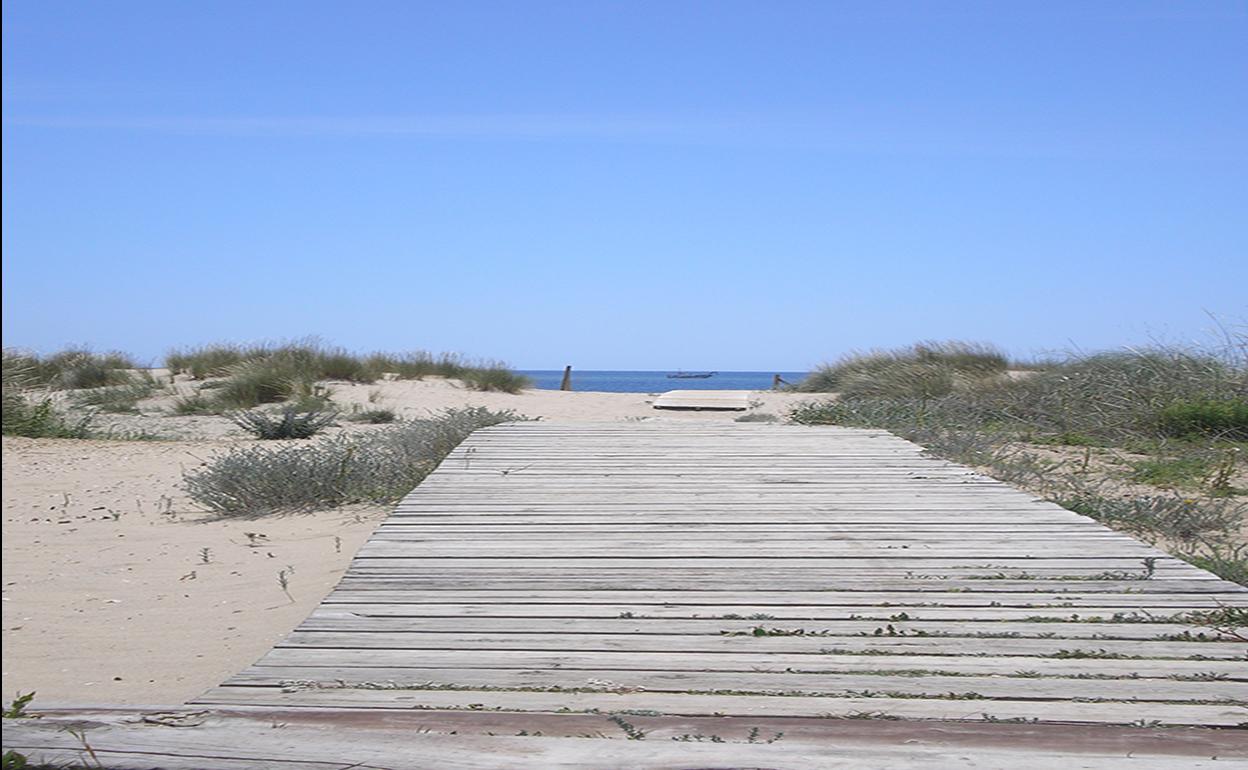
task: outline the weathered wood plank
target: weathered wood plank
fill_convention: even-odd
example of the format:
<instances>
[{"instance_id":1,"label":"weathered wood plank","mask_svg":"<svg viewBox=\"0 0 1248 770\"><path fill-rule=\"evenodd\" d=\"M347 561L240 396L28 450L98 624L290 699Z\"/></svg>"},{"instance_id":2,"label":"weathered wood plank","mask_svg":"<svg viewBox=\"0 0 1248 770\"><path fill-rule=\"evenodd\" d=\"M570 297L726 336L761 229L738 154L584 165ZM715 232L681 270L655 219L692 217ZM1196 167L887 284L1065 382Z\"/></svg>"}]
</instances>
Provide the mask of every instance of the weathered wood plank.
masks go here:
<instances>
[{"instance_id":1,"label":"weathered wood plank","mask_svg":"<svg viewBox=\"0 0 1248 770\"><path fill-rule=\"evenodd\" d=\"M737 586L743 590L775 591L784 590L807 591L825 589L832 591L907 591L942 595L951 592L1015 592L1031 589L1040 594L1083 594L1129 592L1184 595L1229 593L1223 582L1215 579L1149 581L1149 588L1137 588L1138 581L1046 579L1041 576L1029 576L1024 580L996 579L961 579L937 572L908 575L899 570L887 575L849 574L828 570L809 569L798 572L769 571L738 578L743 572L731 569L689 569L685 568L596 570L591 567L560 569L458 569L454 567L401 570L383 567L359 567L342 581L343 586L373 585L428 590L488 589L498 586L503 578L512 589L569 590L675 590L692 585L722 583L738 577Z\"/></svg>"},{"instance_id":2,"label":"weathered wood plank","mask_svg":"<svg viewBox=\"0 0 1248 770\"><path fill-rule=\"evenodd\" d=\"M1128 610L1161 608L1170 613L1196 608L1211 609L1221 605L1248 606L1248 592L1196 594L1100 592L1085 596L1079 594L1035 592L961 591L936 594L922 591L806 591L684 590L662 591L632 590L522 590L507 588L487 590L409 590L401 583L392 587L378 581L361 583L356 587L337 587L327 600L331 602L383 602L399 605L455 603L483 603L493 605L521 605L629 603L662 607L753 605L775 607L873 607L888 613L915 607L974 607L1059 608L1104 607Z\"/></svg>"},{"instance_id":3,"label":"weathered wood plank","mask_svg":"<svg viewBox=\"0 0 1248 770\"><path fill-rule=\"evenodd\" d=\"M1214 680L1224 678L1240 681L1248 680L1248 670L1240 660L1139 659L966 655L910 654L870 655L821 654L817 655L767 652L717 653L712 655L682 651L643 652L629 651L442 650L344 649L291 648L279 647L269 651L257 665L268 670L281 667L434 668L521 668L581 670L626 669L681 671L752 671L782 673L813 673L950 672L972 674L1012 676L1020 672L1035 672L1040 675L1068 677L1107 676L1146 679L1181 677Z\"/></svg>"},{"instance_id":4,"label":"weathered wood plank","mask_svg":"<svg viewBox=\"0 0 1248 770\"><path fill-rule=\"evenodd\" d=\"M571 617L427 617L403 615L390 612L377 613L355 609L330 609L322 607L314 611L297 629L304 632L372 632L576 634L616 635L655 634L682 636L746 636L753 633L798 634L815 638L883 635L973 638L1016 636L1020 638L1054 638L1062 640L1136 639L1150 642L1167 637L1207 637L1209 645L1238 644L1239 650L1248 651L1248 643L1233 641L1208 628L1198 629L1186 624L1132 622L1070 623L999 620L989 623L971 621L896 619L861 620L857 619L790 621L758 619L643 617L589 618Z\"/></svg>"},{"instance_id":5,"label":"weathered wood plank","mask_svg":"<svg viewBox=\"0 0 1248 770\"><path fill-rule=\"evenodd\" d=\"M733 410L743 411L749 409L749 401L752 391L730 390L671 390L654 399L652 406L656 409Z\"/></svg>"},{"instance_id":6,"label":"weathered wood plank","mask_svg":"<svg viewBox=\"0 0 1248 770\"><path fill-rule=\"evenodd\" d=\"M175 770L245 770L346 768L460 768L464 770L615 770L619 768L782 767L792 770L859 770L961 767L975 770L1006 768L1107 770L1128 764L1140 770L1215 769L1248 757L1243 731L969 722L899 722L875 719L831 720L827 719L627 716L627 720L641 740L628 740L624 729L608 715L487 712L236 708L152 714L153 709L73 710L44 713L43 718L5 723L5 747L23 751L37 764L115 768L160 767ZM147 719L194 720L196 727L169 727ZM84 756L84 739L95 756Z\"/></svg>"},{"instance_id":7,"label":"weathered wood plank","mask_svg":"<svg viewBox=\"0 0 1248 770\"><path fill-rule=\"evenodd\" d=\"M320 687L467 688L544 689L625 692L711 693L799 695L826 697L848 697L890 694L934 698L1057 700L1084 699L1132 701L1233 700L1248 704L1248 681L1178 681L1154 678L1143 688L1138 679L1025 678L994 676L811 674L726 671L648 671L607 669L572 671L561 669L431 669L343 667L252 667L228 680L227 686L282 687L314 685Z\"/></svg>"},{"instance_id":8,"label":"weathered wood plank","mask_svg":"<svg viewBox=\"0 0 1248 770\"><path fill-rule=\"evenodd\" d=\"M221 686L210 691L202 702L218 705L263 705L284 708L450 709L562 712L622 712L637 711L690 716L721 715L743 717L816 716L827 718L866 715L896 718L965 720L1013 720L1036 719L1090 723L1127 724L1139 722L1167 725L1236 726L1248 720L1248 708L1236 705L1191 705L1187 704L1003 700L948 700L883 697L832 697L682 694L672 693L602 693L468 690L460 691L371 689L315 689L287 691L277 688Z\"/></svg>"},{"instance_id":9,"label":"weathered wood plank","mask_svg":"<svg viewBox=\"0 0 1248 770\"><path fill-rule=\"evenodd\" d=\"M840 605L724 604L571 603L455 602L384 603L344 601L337 594L325 600L311 617L328 617L330 612L345 612L374 617L433 617L456 618L487 617L525 618L651 618L702 619L717 618L773 622L790 620L967 621L989 628L999 621L1022 621L1043 619L1063 628L1074 623L1164 622L1176 614L1159 608L1126 610L1111 606L1043 606L1021 607L991 606L925 606L917 607ZM1195 631L1197 627L1186 625L1179 627Z\"/></svg>"},{"instance_id":10,"label":"weathered wood plank","mask_svg":"<svg viewBox=\"0 0 1248 770\"><path fill-rule=\"evenodd\" d=\"M869 654L928 654L1061 655L1078 652L1148 658L1176 658L1230 660L1248 657L1248 647L1245 643L1078 639L928 637L910 636L736 636L648 634L611 635L601 634L510 633L502 630L476 634L469 632L327 632L295 630L278 645L284 647L310 647L344 649L487 649L664 651L678 645L681 649L707 653L755 651L818 654L841 651Z\"/></svg>"}]
</instances>

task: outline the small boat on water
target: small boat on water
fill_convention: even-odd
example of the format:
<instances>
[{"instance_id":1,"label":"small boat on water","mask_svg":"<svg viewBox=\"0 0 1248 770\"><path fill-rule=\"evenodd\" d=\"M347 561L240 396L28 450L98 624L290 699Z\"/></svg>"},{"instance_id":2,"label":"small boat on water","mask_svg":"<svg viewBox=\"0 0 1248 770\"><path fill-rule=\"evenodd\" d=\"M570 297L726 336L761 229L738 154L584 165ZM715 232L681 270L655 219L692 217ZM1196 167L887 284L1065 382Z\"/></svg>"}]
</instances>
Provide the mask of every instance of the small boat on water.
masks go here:
<instances>
[{"instance_id":1,"label":"small boat on water","mask_svg":"<svg viewBox=\"0 0 1248 770\"><path fill-rule=\"evenodd\" d=\"M718 372L685 372L681 371L676 373L669 373L666 378L673 379L707 379L715 376Z\"/></svg>"}]
</instances>

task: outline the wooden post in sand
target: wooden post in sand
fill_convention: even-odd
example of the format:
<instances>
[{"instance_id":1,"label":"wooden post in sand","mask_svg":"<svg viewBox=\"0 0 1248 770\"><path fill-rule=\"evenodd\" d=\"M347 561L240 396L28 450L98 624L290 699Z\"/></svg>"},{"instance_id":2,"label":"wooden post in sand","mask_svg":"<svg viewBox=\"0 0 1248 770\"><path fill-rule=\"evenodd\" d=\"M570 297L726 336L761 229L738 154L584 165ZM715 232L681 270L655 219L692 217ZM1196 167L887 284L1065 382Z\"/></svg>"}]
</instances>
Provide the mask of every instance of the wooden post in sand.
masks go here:
<instances>
[{"instance_id":1,"label":"wooden post in sand","mask_svg":"<svg viewBox=\"0 0 1248 770\"><path fill-rule=\"evenodd\" d=\"M773 390L779 390L783 382L780 374L774 374L773 377Z\"/></svg>"},{"instance_id":2,"label":"wooden post in sand","mask_svg":"<svg viewBox=\"0 0 1248 770\"><path fill-rule=\"evenodd\" d=\"M572 368L570 365L565 367L565 368L560 388L561 391L572 391L571 374Z\"/></svg>"}]
</instances>

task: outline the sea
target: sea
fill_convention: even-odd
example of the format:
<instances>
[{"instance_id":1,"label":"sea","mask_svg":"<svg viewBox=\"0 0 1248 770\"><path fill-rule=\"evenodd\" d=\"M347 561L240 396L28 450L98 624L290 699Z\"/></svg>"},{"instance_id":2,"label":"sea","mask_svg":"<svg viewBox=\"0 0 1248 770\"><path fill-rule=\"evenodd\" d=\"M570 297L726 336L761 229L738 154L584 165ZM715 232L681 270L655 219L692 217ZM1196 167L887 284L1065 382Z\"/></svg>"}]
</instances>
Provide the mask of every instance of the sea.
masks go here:
<instances>
[{"instance_id":1,"label":"sea","mask_svg":"<svg viewBox=\"0 0 1248 770\"><path fill-rule=\"evenodd\" d=\"M656 393L679 389L692 390L768 390L772 388L774 375L779 374L786 383L797 383L806 376L805 372L745 371L724 371L706 379L669 378L670 371L628 371L582 370L572 369L572 387L573 391L644 393ZM564 370L517 370L533 380L538 389L559 390Z\"/></svg>"}]
</instances>

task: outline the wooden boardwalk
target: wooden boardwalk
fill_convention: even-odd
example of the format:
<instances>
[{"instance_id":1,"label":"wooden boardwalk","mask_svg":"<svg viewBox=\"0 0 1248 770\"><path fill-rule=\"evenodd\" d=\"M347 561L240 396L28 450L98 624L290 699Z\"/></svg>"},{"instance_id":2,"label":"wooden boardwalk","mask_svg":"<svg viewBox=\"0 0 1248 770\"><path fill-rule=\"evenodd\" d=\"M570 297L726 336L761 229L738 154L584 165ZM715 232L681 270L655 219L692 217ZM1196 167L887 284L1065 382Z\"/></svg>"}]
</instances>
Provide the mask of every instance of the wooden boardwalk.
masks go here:
<instances>
[{"instance_id":1,"label":"wooden boardwalk","mask_svg":"<svg viewBox=\"0 0 1248 770\"><path fill-rule=\"evenodd\" d=\"M494 709L541 712L641 711L676 715L845 716L1223 726L1248 723L1248 644L1180 621L1182 612L1226 605L1248 606L1248 591L1138 541L957 465L923 456L917 446L882 431L766 425L560 425L541 422L506 425L477 432L400 505L361 551L339 586L304 623L260 661L199 700L199 704L394 709Z\"/></svg>"},{"instance_id":2,"label":"wooden boardwalk","mask_svg":"<svg viewBox=\"0 0 1248 770\"><path fill-rule=\"evenodd\" d=\"M1248 643L1184 621L1188 611L1248 606L1248 591L1122 534L955 464L925 457L916 446L882 431L751 424L557 424L536 422L497 426L476 433L398 506L357 556L341 583L301 626L254 665L175 713L83 709L5 724L5 745L53 760L75 759L89 739L94 766L193 768L459 767L464 768L879 768L1120 767L1220 767L1248 756L1248 730L1209 730L1248 724Z\"/></svg>"}]
</instances>

